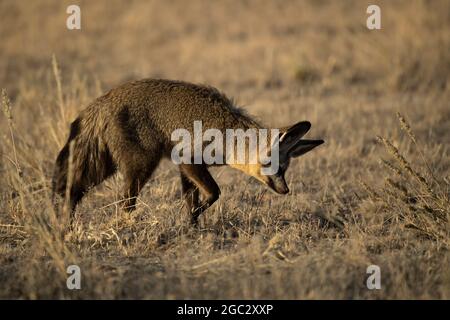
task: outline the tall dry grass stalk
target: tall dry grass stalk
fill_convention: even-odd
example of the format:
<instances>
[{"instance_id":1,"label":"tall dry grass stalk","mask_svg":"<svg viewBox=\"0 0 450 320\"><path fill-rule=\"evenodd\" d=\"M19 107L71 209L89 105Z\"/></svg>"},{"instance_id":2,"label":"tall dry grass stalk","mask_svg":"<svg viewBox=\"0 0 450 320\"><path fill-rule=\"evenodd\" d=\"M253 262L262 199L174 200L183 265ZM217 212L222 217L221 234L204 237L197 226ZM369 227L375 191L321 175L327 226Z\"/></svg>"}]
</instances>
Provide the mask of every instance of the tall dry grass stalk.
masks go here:
<instances>
[{"instance_id":1,"label":"tall dry grass stalk","mask_svg":"<svg viewBox=\"0 0 450 320\"><path fill-rule=\"evenodd\" d=\"M428 172L435 182L437 182L437 186L440 186L440 184L437 180L432 169L429 164L423 152L423 148L419 146L415 135L413 132L411 127L409 123L405 118L400 112L397 112L397 117L399 120L402 129L409 137L416 147L421 157L424 164L426 165Z\"/></svg>"},{"instance_id":2,"label":"tall dry grass stalk","mask_svg":"<svg viewBox=\"0 0 450 320\"><path fill-rule=\"evenodd\" d=\"M7 94L6 89L2 89L2 100L3 110L4 114L7 119L9 132L10 134L10 141L12 148L14 159L14 160L11 159L7 157L8 160L13 163L16 169L18 176L22 176L22 171L18 160L16 147L14 133L14 126L12 112L12 105L10 100Z\"/></svg>"},{"instance_id":3,"label":"tall dry grass stalk","mask_svg":"<svg viewBox=\"0 0 450 320\"><path fill-rule=\"evenodd\" d=\"M57 60L55 54L53 54L52 57L52 66L57 88L58 105L60 109L60 114L63 121L65 124L66 116L65 118L64 101L61 80L61 75Z\"/></svg>"},{"instance_id":4,"label":"tall dry grass stalk","mask_svg":"<svg viewBox=\"0 0 450 320\"><path fill-rule=\"evenodd\" d=\"M420 154L425 167L416 166L420 168L420 170L413 166L393 143L388 139L381 137L377 137L378 141L383 145L385 149L391 156L393 163L382 158L380 162L389 171L385 179L385 185L381 189L376 191L366 185L365 189L370 197L374 200L383 202L385 210L394 211L404 222L404 227L415 229L420 234L444 243L450 246L450 227L449 223L450 209L450 203L448 195L444 190L448 189L448 182L436 178L414 134L410 125L400 113L396 113L402 129L413 143Z\"/></svg>"},{"instance_id":5,"label":"tall dry grass stalk","mask_svg":"<svg viewBox=\"0 0 450 320\"><path fill-rule=\"evenodd\" d=\"M59 216L53 205L46 178L42 170L37 170L40 177L40 182L29 169L33 167L32 163L33 159L17 151L25 147L26 143L24 139L19 139L19 146L17 145L13 113L13 107L5 89L2 89L2 98L3 112L8 124L9 139L3 139L9 147L9 152L3 152L2 156L11 163L13 170L8 170L11 174L5 174L8 187L11 192L9 209L11 213L12 223L8 224L1 224L0 228L17 229L23 239L28 239L33 253L38 256L30 260L29 270L23 270L27 274L26 281L30 287L36 286L32 277L40 277L34 273L43 267L38 265L41 260L39 253L49 256L59 281L66 280L66 268L69 263L75 261L75 256L68 247L62 236L65 223ZM32 289L28 294L28 298L37 298ZM57 81L57 91L61 89L59 81ZM43 193L43 197L37 195Z\"/></svg>"},{"instance_id":6,"label":"tall dry grass stalk","mask_svg":"<svg viewBox=\"0 0 450 320\"><path fill-rule=\"evenodd\" d=\"M70 219L71 212L70 212L72 209L70 203L70 191L72 187L73 183L74 172L73 167L73 159L74 141L72 141L69 145L68 171L68 173L65 194L65 198L63 210L64 216L64 224L67 224L71 222Z\"/></svg>"}]
</instances>

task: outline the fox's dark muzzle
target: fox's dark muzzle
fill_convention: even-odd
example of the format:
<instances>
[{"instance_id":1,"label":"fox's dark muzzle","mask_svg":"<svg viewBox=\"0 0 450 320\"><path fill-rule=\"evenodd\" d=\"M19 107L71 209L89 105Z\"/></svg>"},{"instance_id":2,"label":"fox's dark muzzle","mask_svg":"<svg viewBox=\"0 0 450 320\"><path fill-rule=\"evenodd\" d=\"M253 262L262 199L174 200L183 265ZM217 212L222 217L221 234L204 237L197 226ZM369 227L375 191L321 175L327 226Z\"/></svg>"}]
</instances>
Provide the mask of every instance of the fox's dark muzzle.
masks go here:
<instances>
[{"instance_id":1,"label":"fox's dark muzzle","mask_svg":"<svg viewBox=\"0 0 450 320\"><path fill-rule=\"evenodd\" d=\"M283 177L275 176L269 180L268 186L274 191L279 194L285 194L289 193L289 189Z\"/></svg>"}]
</instances>

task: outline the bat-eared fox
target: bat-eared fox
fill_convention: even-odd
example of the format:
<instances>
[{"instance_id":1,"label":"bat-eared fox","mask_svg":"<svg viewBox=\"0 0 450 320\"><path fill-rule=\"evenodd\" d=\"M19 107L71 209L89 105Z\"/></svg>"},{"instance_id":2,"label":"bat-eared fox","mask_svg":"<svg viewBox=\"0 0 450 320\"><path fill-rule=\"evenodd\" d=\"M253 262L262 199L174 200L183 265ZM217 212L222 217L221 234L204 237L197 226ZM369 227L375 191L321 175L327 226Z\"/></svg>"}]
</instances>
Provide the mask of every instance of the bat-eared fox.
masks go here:
<instances>
[{"instance_id":1,"label":"bat-eared fox","mask_svg":"<svg viewBox=\"0 0 450 320\"><path fill-rule=\"evenodd\" d=\"M266 128L235 106L233 101L213 87L178 81L155 79L145 79L124 84L111 90L88 105L71 124L68 141L57 156L53 179L53 193L66 197L71 208L72 216L76 206L89 189L103 181L118 171L124 176L123 205L126 210L133 210L136 205L136 198L163 157L170 159L177 142L172 139L173 132L182 129L193 132L194 122L200 121L204 130L212 129L224 134L228 130L260 130ZM244 146L245 157L243 162L230 161L228 156L231 151L236 151L235 147L225 149L222 155L214 154L226 160L213 164L201 163L193 160L177 164L180 172L182 192L193 223L197 222L198 217L219 198L220 190L207 168L212 165L228 165L255 178L277 193L284 194L289 192L284 176L291 158L297 157L311 150L325 141L301 139L312 126L308 121L302 121L290 126L279 129L276 137L272 134L267 135L268 145L267 154L271 155L275 150L270 143L277 141L278 165L275 171L268 174L262 174L263 168L272 165L257 156L256 160L249 155L252 148L247 139ZM200 147L204 150L206 146L202 140Z\"/></svg>"}]
</instances>

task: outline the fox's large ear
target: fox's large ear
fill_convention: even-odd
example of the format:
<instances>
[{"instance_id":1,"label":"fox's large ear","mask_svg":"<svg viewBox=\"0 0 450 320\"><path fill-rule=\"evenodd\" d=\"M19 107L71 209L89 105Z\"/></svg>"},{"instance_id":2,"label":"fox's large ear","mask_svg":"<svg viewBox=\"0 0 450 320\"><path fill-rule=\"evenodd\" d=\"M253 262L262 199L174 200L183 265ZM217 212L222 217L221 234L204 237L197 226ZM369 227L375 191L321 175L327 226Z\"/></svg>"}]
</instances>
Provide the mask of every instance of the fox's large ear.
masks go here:
<instances>
[{"instance_id":1,"label":"fox's large ear","mask_svg":"<svg viewBox=\"0 0 450 320\"><path fill-rule=\"evenodd\" d=\"M311 127L311 123L307 121L299 122L292 126L280 129L280 137L279 141L280 151L288 152L292 148L296 145L305 134L309 131Z\"/></svg>"},{"instance_id":2,"label":"fox's large ear","mask_svg":"<svg viewBox=\"0 0 450 320\"><path fill-rule=\"evenodd\" d=\"M310 151L316 147L324 143L324 140L310 140L304 139L299 141L298 142L292 149L291 148L288 152L289 157L297 157L302 155Z\"/></svg>"}]
</instances>

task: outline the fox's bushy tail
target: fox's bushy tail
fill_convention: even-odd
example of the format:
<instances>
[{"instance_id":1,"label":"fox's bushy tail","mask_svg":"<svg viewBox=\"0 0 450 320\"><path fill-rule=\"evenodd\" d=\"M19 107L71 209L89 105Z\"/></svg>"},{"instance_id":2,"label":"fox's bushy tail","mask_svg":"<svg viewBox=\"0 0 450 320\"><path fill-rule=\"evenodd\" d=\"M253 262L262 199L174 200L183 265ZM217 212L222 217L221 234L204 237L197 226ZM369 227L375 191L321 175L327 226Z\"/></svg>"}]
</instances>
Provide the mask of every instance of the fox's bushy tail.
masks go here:
<instances>
[{"instance_id":1,"label":"fox's bushy tail","mask_svg":"<svg viewBox=\"0 0 450 320\"><path fill-rule=\"evenodd\" d=\"M57 193L65 198L67 188L69 188L70 203L73 210L88 188L98 184L115 172L116 168L107 145L98 132L95 121L87 121L79 117L71 123L69 137L66 143L59 153L56 160L52 182L52 193L53 199ZM69 173L69 163L71 157L71 172ZM68 186L69 174L71 174L70 185Z\"/></svg>"}]
</instances>

